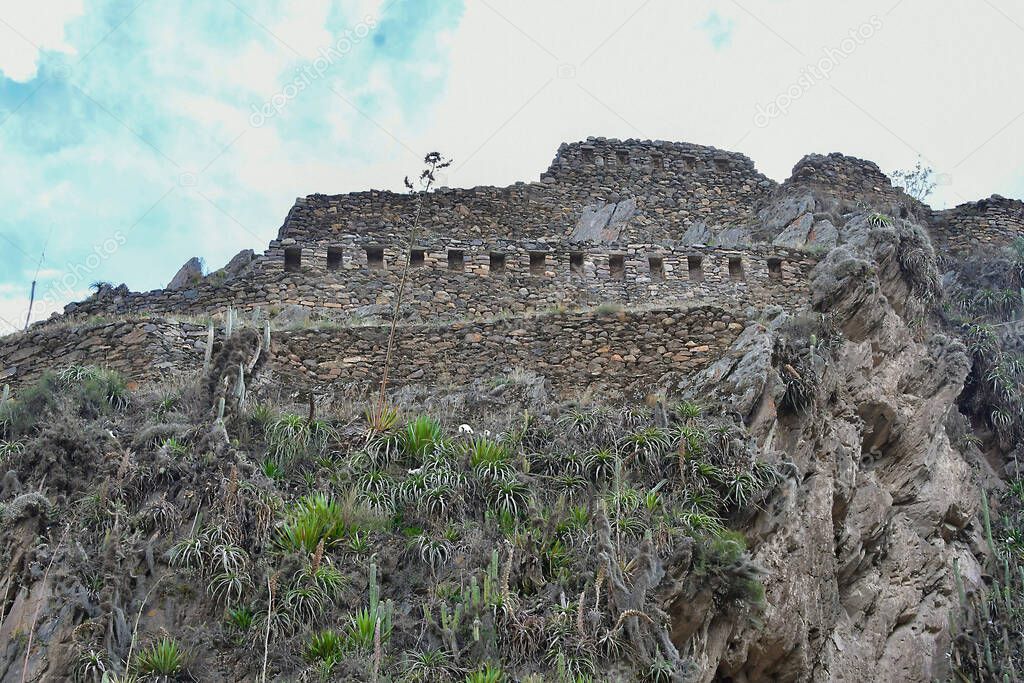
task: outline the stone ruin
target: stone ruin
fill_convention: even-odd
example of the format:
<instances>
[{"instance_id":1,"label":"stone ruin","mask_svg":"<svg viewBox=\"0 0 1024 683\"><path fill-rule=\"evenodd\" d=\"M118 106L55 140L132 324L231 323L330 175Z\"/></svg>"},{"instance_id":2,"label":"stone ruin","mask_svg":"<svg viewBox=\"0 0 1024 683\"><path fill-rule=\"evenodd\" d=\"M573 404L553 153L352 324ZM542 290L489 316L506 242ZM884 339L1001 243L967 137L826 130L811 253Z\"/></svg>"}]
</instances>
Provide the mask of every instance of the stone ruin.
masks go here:
<instances>
[{"instance_id":1,"label":"stone ruin","mask_svg":"<svg viewBox=\"0 0 1024 683\"><path fill-rule=\"evenodd\" d=\"M805 156L782 185L760 174L744 155L686 143L593 138L561 147L539 181L503 187L441 188L426 195L373 191L299 198L264 253L241 252L224 268L203 277L191 261L166 289L144 292L104 286L90 299L69 305L62 316L5 339L0 348L0 381L18 383L37 374L49 359L109 364L139 378L153 378L197 364L205 351L205 326L175 316L221 316L231 308L256 324L274 318L275 359L281 370L309 383L368 382L382 361L387 329L408 258L398 353L404 355L394 381L431 381L437 363L461 362L449 379L462 381L475 374L532 365L568 387L583 377L623 386L705 366L724 351L756 311L772 305L796 310L809 304L809 272L841 236L834 217L870 207L929 226L933 243L945 253L958 253L980 244L1004 246L1017 237L1024 226L1024 203L997 197L945 211L934 211L900 191L873 163L837 154ZM408 242L418 205L420 219L414 242ZM60 331L84 324L71 335Z\"/></svg>"}]
</instances>

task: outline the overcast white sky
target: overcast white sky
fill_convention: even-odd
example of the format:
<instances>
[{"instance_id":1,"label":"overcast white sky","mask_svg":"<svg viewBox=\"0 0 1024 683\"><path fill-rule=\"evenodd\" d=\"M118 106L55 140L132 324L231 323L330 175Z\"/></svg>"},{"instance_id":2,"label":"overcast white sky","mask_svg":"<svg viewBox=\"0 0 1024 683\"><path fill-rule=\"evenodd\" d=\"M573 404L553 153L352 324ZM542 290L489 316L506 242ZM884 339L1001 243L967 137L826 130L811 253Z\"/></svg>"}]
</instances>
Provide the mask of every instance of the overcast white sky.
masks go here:
<instances>
[{"instance_id":1,"label":"overcast white sky","mask_svg":"<svg viewBox=\"0 0 1024 683\"><path fill-rule=\"evenodd\" d=\"M200 255L215 269L241 248L265 249L297 195L397 188L426 151L439 150L456 159L446 183L456 187L536 180L561 143L596 135L689 141L744 152L769 176L782 181L803 154L838 151L874 160L886 171L911 166L920 158L941 176L932 204L943 208L993 194L1024 197L1024 4L1018 0L898 0L849 2L790 0L546 0L303 0L168 2L160 0L0 0L0 227L0 332L21 324L39 253L46 246L36 318L86 294L91 281L125 282L134 290L162 287L189 256ZM333 56L319 74L317 57L333 49ZM302 79L301 92L287 86Z\"/></svg>"}]
</instances>

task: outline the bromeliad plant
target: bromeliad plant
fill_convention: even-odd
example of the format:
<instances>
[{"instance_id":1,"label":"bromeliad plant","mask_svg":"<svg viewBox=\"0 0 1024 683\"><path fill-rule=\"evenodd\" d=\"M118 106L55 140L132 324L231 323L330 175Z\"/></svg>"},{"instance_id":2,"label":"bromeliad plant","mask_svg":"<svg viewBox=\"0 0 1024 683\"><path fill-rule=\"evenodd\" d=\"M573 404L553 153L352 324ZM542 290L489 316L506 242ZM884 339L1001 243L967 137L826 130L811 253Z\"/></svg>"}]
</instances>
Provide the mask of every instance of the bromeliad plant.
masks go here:
<instances>
[{"instance_id":1,"label":"bromeliad plant","mask_svg":"<svg viewBox=\"0 0 1024 683\"><path fill-rule=\"evenodd\" d=\"M312 420L296 414L283 414L265 424L265 437L270 455L282 463L289 463L300 457L322 453L336 436L335 431L326 421L314 419Z\"/></svg>"},{"instance_id":2,"label":"bromeliad plant","mask_svg":"<svg viewBox=\"0 0 1024 683\"><path fill-rule=\"evenodd\" d=\"M406 455L418 461L431 454L440 444L442 440L442 430L440 424L431 418L425 416L421 416L408 423L402 432L400 437L402 449Z\"/></svg>"},{"instance_id":3,"label":"bromeliad plant","mask_svg":"<svg viewBox=\"0 0 1024 683\"><path fill-rule=\"evenodd\" d=\"M286 511L285 518L278 527L274 539L275 545L283 551L313 553L322 541L329 548L359 530L378 528L382 525L382 520L352 497L337 499L322 493L303 496Z\"/></svg>"},{"instance_id":4,"label":"bromeliad plant","mask_svg":"<svg viewBox=\"0 0 1024 683\"><path fill-rule=\"evenodd\" d=\"M141 675L169 678L184 673L186 666L186 654L179 644L173 639L164 637L143 649L137 656L136 665L137 670Z\"/></svg>"}]
</instances>

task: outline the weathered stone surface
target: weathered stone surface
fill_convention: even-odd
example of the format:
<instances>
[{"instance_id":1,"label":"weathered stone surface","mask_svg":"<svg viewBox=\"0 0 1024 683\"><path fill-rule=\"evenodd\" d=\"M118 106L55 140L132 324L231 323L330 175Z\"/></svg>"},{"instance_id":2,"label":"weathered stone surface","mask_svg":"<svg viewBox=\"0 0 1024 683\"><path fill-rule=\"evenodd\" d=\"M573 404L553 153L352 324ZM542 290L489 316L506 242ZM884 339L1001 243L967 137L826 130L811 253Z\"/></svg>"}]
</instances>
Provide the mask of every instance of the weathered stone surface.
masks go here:
<instances>
[{"instance_id":1,"label":"weathered stone surface","mask_svg":"<svg viewBox=\"0 0 1024 683\"><path fill-rule=\"evenodd\" d=\"M201 259L197 257L192 257L180 268L165 289L172 290L176 290L188 288L197 284L203 278L203 267Z\"/></svg>"}]
</instances>

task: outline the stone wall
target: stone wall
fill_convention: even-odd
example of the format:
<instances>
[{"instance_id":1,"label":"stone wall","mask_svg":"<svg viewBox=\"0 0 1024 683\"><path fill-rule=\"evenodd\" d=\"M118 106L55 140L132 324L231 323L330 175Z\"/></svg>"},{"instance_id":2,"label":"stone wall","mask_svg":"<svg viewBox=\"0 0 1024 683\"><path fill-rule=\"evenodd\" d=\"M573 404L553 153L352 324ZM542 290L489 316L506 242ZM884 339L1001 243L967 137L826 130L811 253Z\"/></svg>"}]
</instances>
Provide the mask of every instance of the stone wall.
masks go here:
<instances>
[{"instance_id":1,"label":"stone wall","mask_svg":"<svg viewBox=\"0 0 1024 683\"><path fill-rule=\"evenodd\" d=\"M432 320L487 317L502 314L520 314L559 307L578 308L607 303L633 304L708 303L738 311L750 304L800 305L808 299L807 276L816 258L804 251L773 247L735 250L653 244L618 244L522 242L490 242L424 239L417 243L415 266L410 268L403 308L404 316ZM327 250L319 245L280 247L273 244L268 257L246 275L220 285L207 281L192 289L134 293L109 289L67 309L77 316L101 315L106 316L145 313L154 315L219 313L229 307L245 310L259 307L267 309L293 304L341 314L387 313L398 292L405 252L398 239L380 245L380 265L371 264L370 242L361 236L347 235ZM284 248L298 252L297 272L286 271Z\"/></svg>"},{"instance_id":2,"label":"stone wall","mask_svg":"<svg viewBox=\"0 0 1024 683\"><path fill-rule=\"evenodd\" d=\"M902 188L894 187L890 179L874 162L838 153L832 153L827 155L813 154L805 156L795 165L790 178L780 188L781 193L799 191L808 186L813 187L819 196L830 197L836 202L838 213L868 208L905 218L912 214L920 216L927 214L927 207L903 192Z\"/></svg>"},{"instance_id":3,"label":"stone wall","mask_svg":"<svg viewBox=\"0 0 1024 683\"><path fill-rule=\"evenodd\" d=\"M42 326L0 338L0 383L18 387L35 380L46 370L56 370L73 365L96 365L117 370L131 381L142 383L158 380L182 370L194 371L201 363L206 335L206 327L158 319L143 319L135 318L114 322L68 326Z\"/></svg>"},{"instance_id":4,"label":"stone wall","mask_svg":"<svg viewBox=\"0 0 1024 683\"><path fill-rule=\"evenodd\" d=\"M682 309L663 309L601 314L593 312L537 316L488 322L467 322L445 326L401 327L397 336L391 384L464 384L475 379L494 379L520 368L545 376L554 392L569 394L581 392L589 386L650 389L665 373L698 371L723 355L744 327L743 318L708 305ZM380 377L387 341L387 327L365 327L334 330L304 330L274 336L274 368L310 383L352 383L371 390Z\"/></svg>"},{"instance_id":5,"label":"stone wall","mask_svg":"<svg viewBox=\"0 0 1024 683\"><path fill-rule=\"evenodd\" d=\"M934 212L930 228L933 242L940 252L956 254L970 253L981 247L1004 247L1009 245L1018 237L1024 236L1024 201L994 195L988 199L964 204L948 210Z\"/></svg>"},{"instance_id":6,"label":"stone wall","mask_svg":"<svg viewBox=\"0 0 1024 683\"><path fill-rule=\"evenodd\" d=\"M680 238L686 226L696 220L711 223L734 223L753 218L752 207L777 185L756 171L751 161L741 154L685 143L589 138L586 142L562 145L550 167L536 183L518 183L509 187L443 188L424 196L375 191L336 195L313 195L297 199L279 232L279 240L294 239L302 243L325 242L342 234L383 235L397 231L407 233L420 201L419 221L430 233L456 239L570 239L585 217L615 219L617 241L646 242Z\"/></svg>"},{"instance_id":7,"label":"stone wall","mask_svg":"<svg viewBox=\"0 0 1024 683\"><path fill-rule=\"evenodd\" d=\"M703 368L727 350L745 324L743 317L709 305L602 313L594 311L438 325L400 325L391 376L393 385L462 383L477 379L494 379L519 368L547 377L553 390L572 394L593 385L620 388L649 387L668 372L689 372ZM152 318L134 319L68 328L50 326L0 339L0 378L17 390L50 369L89 364L117 369L133 382L146 383L182 373L199 372L207 339L205 326ZM271 358L265 366L277 379L301 388L335 384L370 391L379 380L389 331L386 325L273 332Z\"/></svg>"}]
</instances>

